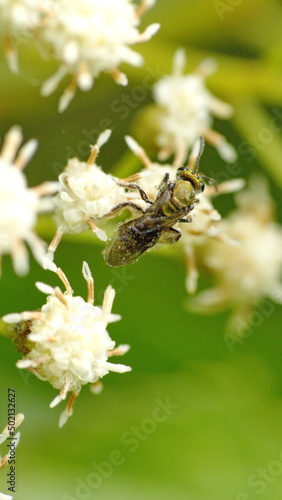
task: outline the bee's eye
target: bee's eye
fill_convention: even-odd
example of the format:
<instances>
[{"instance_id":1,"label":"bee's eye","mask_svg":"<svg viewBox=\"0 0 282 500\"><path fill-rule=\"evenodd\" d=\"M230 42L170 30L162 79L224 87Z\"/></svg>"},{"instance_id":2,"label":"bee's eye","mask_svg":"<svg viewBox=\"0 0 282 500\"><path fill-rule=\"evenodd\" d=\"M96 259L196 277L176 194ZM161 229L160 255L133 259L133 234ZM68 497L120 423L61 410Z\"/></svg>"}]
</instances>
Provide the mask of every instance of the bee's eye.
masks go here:
<instances>
[{"instance_id":1,"label":"bee's eye","mask_svg":"<svg viewBox=\"0 0 282 500\"><path fill-rule=\"evenodd\" d=\"M200 188L202 192L204 191L205 187L204 181L203 183L201 180L200 184Z\"/></svg>"},{"instance_id":2,"label":"bee's eye","mask_svg":"<svg viewBox=\"0 0 282 500\"><path fill-rule=\"evenodd\" d=\"M181 166L183 167L179 167L177 170L177 173L183 172L188 170L189 169L185 166Z\"/></svg>"}]
</instances>

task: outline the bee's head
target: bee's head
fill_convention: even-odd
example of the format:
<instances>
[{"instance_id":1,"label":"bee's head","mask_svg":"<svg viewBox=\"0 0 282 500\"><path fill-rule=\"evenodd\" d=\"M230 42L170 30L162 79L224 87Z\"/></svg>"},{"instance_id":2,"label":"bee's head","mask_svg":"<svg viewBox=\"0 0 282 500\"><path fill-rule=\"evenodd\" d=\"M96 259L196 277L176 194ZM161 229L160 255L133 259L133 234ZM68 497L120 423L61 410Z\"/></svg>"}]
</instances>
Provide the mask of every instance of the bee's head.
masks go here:
<instances>
[{"instance_id":1,"label":"bee's head","mask_svg":"<svg viewBox=\"0 0 282 500\"><path fill-rule=\"evenodd\" d=\"M205 188L205 184L202 179L199 173L191 171L187 166L182 166L184 167L179 167L177 170L176 176L177 180L184 180L190 182L194 189L199 193L203 192Z\"/></svg>"}]
</instances>

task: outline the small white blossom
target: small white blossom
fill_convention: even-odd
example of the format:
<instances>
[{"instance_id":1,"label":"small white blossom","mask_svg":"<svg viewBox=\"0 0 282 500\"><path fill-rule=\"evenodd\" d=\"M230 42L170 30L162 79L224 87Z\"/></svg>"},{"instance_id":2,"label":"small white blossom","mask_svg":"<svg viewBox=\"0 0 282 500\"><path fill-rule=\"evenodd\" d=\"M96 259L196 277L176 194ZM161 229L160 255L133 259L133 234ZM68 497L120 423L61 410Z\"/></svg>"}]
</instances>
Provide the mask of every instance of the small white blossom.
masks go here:
<instances>
[{"instance_id":1,"label":"small white blossom","mask_svg":"<svg viewBox=\"0 0 282 500\"><path fill-rule=\"evenodd\" d=\"M52 210L53 206L52 199L46 195L53 193L57 190L57 183L47 182L32 188L28 188L25 176L22 171L35 152L37 145L37 141L33 139L28 142L18 151L23 138L20 128L15 126L9 131L4 140L0 156L0 257L4 254L11 254L15 270L18 274L23 275L27 273L28 269L28 254L24 242L28 243L37 261L42 265L42 260L46 250L45 243L34 234L33 229L37 218L37 214Z\"/></svg>"},{"instance_id":2,"label":"small white blossom","mask_svg":"<svg viewBox=\"0 0 282 500\"><path fill-rule=\"evenodd\" d=\"M142 162L145 168L129 177L125 180L132 181L136 181L138 185L144 190L148 197L151 201L155 201L156 198L159 191L160 185L163 180L166 173L168 173L170 178L172 181L176 180L176 175L177 167L167 164L161 164L156 162L152 162L150 158L147 155L144 149L130 136L126 136L125 139L128 146L136 156L138 156Z\"/></svg>"},{"instance_id":3,"label":"small white blossom","mask_svg":"<svg viewBox=\"0 0 282 500\"><path fill-rule=\"evenodd\" d=\"M111 133L111 130L106 130L99 135L96 146L92 146L90 155L87 162L82 162L75 158L70 159L63 173L59 175L60 189L54 200L56 206L55 215L55 221L58 229L56 234L49 247L49 251L46 259L47 267L49 260L53 260L53 255L63 234L78 234L90 228L102 241L107 241L107 236L105 231L97 226L105 218L114 217L110 213L118 204L136 199L140 205L144 204L137 192L129 191L128 193L119 178L114 177L110 174L106 174L95 162L101 146L107 141Z\"/></svg>"},{"instance_id":4,"label":"small white blossom","mask_svg":"<svg viewBox=\"0 0 282 500\"><path fill-rule=\"evenodd\" d=\"M9 32L15 34L20 34L27 30L32 30L38 25L43 12L51 2L50 0L0 0L0 13L1 25Z\"/></svg>"},{"instance_id":5,"label":"small white blossom","mask_svg":"<svg viewBox=\"0 0 282 500\"><path fill-rule=\"evenodd\" d=\"M109 356L121 355L127 352L129 346L123 345L115 348L115 343L110 337L106 329L108 323L119 320L121 316L110 313L115 294L114 289L110 286L106 289L102 307L94 306L94 282L88 266L84 261L83 266L83 275L86 280L88 289L87 302L81 296L74 296L70 284L62 271L52 263L52 269L58 274L66 289L64 293L57 287L53 288L43 283L36 283L37 288L44 293L48 294L46 303L39 311L10 314L3 317L4 321L10 323L24 322L22 340L28 339L28 344L22 346L22 350L29 350L25 357L16 364L20 368L27 368L42 380L47 381L60 392L49 406L53 407L66 398L68 392L71 392L66 409L60 417L60 427L72 413L72 408L82 386L89 383L95 384L110 371L120 373L129 372L131 368L122 364L115 364L108 361Z\"/></svg>"},{"instance_id":6,"label":"small white blossom","mask_svg":"<svg viewBox=\"0 0 282 500\"><path fill-rule=\"evenodd\" d=\"M242 318L253 310L257 302L266 297L270 297L278 303L282 303L282 286L281 282L282 270L282 229L273 219L273 203L264 181L259 178L252 178L249 188L236 195L238 208L222 221L224 228L224 233L228 238L238 241L240 245L229 245L225 241L217 242L210 239L204 249L204 262L206 266L214 276L216 283L215 288L201 292L191 303L192 307L202 310L215 310L222 309L227 306L231 306L236 311L229 326L231 330L236 330L236 322L238 317Z\"/></svg>"},{"instance_id":7,"label":"small white blossom","mask_svg":"<svg viewBox=\"0 0 282 500\"><path fill-rule=\"evenodd\" d=\"M92 86L95 78L102 72L109 72L116 82L122 85L127 85L127 77L117 69L121 63L127 63L139 67L143 61L142 56L130 48L131 45L148 40L159 28L158 24L150 25L143 33L139 33L138 28L140 21L140 16L155 2L144 0L138 8L131 0L73 0L66 2L58 2L54 11L41 28L40 33L41 41L47 45L59 64L58 72L43 84L42 95L48 95L54 91L63 77L67 74L72 74L72 81L60 100L59 108L60 112L66 108L73 97L77 86L84 91L88 91Z\"/></svg>"},{"instance_id":8,"label":"small white blossom","mask_svg":"<svg viewBox=\"0 0 282 500\"><path fill-rule=\"evenodd\" d=\"M242 189L244 183L243 179L236 179L216 185L206 185L205 192L198 194L199 203L195 205L194 209L191 213L191 223L182 226L182 237L180 242L186 257L186 267L187 271L186 286L188 293L192 294L196 292L199 273L197 267L197 261L200 260L202 250L205 246L210 238L219 241L223 241L228 245L237 247L239 242L226 234L225 227L220 214L214 207L212 203L212 198L221 194L232 193Z\"/></svg>"},{"instance_id":9,"label":"small white blossom","mask_svg":"<svg viewBox=\"0 0 282 500\"><path fill-rule=\"evenodd\" d=\"M6 34L5 36L4 45L5 52L11 71L15 72L18 71L18 63L16 46L25 41L25 42L29 40L42 24L44 18L50 11L55 2L52 0L0 0L0 23L2 28Z\"/></svg>"},{"instance_id":10,"label":"small white blossom","mask_svg":"<svg viewBox=\"0 0 282 500\"><path fill-rule=\"evenodd\" d=\"M165 159L173 153L177 154L175 160L176 164L182 164L187 155L199 136L203 136L210 143L214 145L224 160L232 162L236 159L236 153L233 147L226 141L225 137L211 129L213 115L220 118L229 118L232 114L233 110L231 106L212 95L205 86L205 77L214 72L216 63L210 59L205 60L193 74L183 75L186 60L184 50L178 49L174 58L172 75L164 77L155 84L153 92L159 111L156 115L157 123L156 142L161 149L160 158Z\"/></svg>"}]
</instances>

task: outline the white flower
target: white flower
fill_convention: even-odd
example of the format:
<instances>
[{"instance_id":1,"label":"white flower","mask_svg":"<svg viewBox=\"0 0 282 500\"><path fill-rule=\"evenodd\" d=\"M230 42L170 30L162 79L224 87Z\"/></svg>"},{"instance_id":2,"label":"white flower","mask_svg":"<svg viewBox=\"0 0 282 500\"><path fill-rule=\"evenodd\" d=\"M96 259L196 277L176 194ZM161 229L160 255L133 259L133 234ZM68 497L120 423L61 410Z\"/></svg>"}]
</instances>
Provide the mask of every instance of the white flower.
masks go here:
<instances>
[{"instance_id":1,"label":"white flower","mask_svg":"<svg viewBox=\"0 0 282 500\"><path fill-rule=\"evenodd\" d=\"M72 413L72 408L82 386L89 383L94 384L110 371L122 373L132 370L126 365L109 363L108 357L115 355L121 355L127 352L130 346L124 345L115 348L115 343L110 337L106 329L108 323L119 320L121 316L110 313L115 294L113 289L110 285L106 290L102 307L94 306L94 282L87 264L83 262L83 274L88 286L88 296L86 302L82 297L74 296L70 285L64 273L52 263L52 269L58 274L66 289L64 293L57 287L53 288L43 283L36 283L37 288L48 295L46 303L39 311L5 315L2 319L10 324L22 321L29 322L24 324L23 331L23 343L27 334L28 344L21 347L29 350L25 357L16 364L20 368L27 368L39 378L49 382L55 388L60 390L60 394L53 400L50 406L54 406L66 398L68 392L72 391L66 409L61 416L59 425L62 426Z\"/></svg>"},{"instance_id":2,"label":"white flower","mask_svg":"<svg viewBox=\"0 0 282 500\"><path fill-rule=\"evenodd\" d=\"M195 73L188 75L182 75L186 61L184 50L178 49L174 58L172 75L163 77L154 87L154 97L159 109L157 116L157 133L156 142L161 149L160 158L164 159L174 153L176 154L176 164L182 164L188 152L194 144L199 136L204 136L206 140L215 146L223 159L230 162L236 160L236 152L223 136L211 129L212 121L212 115L222 118L229 118L233 111L231 106L215 97L205 88L205 77L215 71L215 62L210 59L204 60Z\"/></svg>"},{"instance_id":3,"label":"white flower","mask_svg":"<svg viewBox=\"0 0 282 500\"><path fill-rule=\"evenodd\" d=\"M111 130L106 130L99 135L96 146L92 146L90 155L87 162L81 162L76 158L70 159L63 173L59 175L60 188L59 192L54 201L56 206L55 217L55 221L58 229L54 238L49 247L49 252L46 258L47 267L49 261L53 259L53 255L63 234L77 234L90 228L102 241L107 241L107 236L104 230L98 227L99 219L112 217L116 214L110 214L111 210L121 203L136 199L140 206L145 203L140 199L139 193L132 191L126 192L126 189L120 185L121 181L110 174L106 174L95 162L101 146L107 141L111 133Z\"/></svg>"},{"instance_id":4,"label":"white flower","mask_svg":"<svg viewBox=\"0 0 282 500\"><path fill-rule=\"evenodd\" d=\"M38 213L52 210L53 204L50 197L42 198L49 194L54 193L57 189L57 183L47 182L32 188L28 188L26 179L22 171L36 150L37 145L37 141L33 139L27 143L18 151L23 138L19 127L13 127L5 137L0 155L0 255L11 253L15 270L18 274L23 275L27 273L28 269L28 254L25 246L24 241L28 243L37 261L42 265L42 260L45 253L45 243L37 237L33 231L36 221Z\"/></svg>"},{"instance_id":5,"label":"white flower","mask_svg":"<svg viewBox=\"0 0 282 500\"><path fill-rule=\"evenodd\" d=\"M53 0L0 0L0 23L3 29L6 34L4 44L5 53L9 64L10 69L14 72L18 71L18 66L16 45L19 45L22 41L27 41L32 37L34 32L39 28L42 23L45 16L52 10Z\"/></svg>"},{"instance_id":6,"label":"white flower","mask_svg":"<svg viewBox=\"0 0 282 500\"><path fill-rule=\"evenodd\" d=\"M255 307L256 303L266 297L270 297L278 303L282 303L282 287L281 283L282 267L282 228L273 221L273 203L264 181L259 178L252 178L249 188L236 195L236 200L239 208L222 221L224 226L224 233L230 238L239 242L239 246L228 245L224 242L217 242L209 239L205 248L204 261L206 266L214 276L216 283L215 288L200 293L192 303L192 307L203 310L221 309L227 306L232 306L235 310L234 319L231 328L236 327L236 317L248 314Z\"/></svg>"},{"instance_id":7,"label":"white flower","mask_svg":"<svg viewBox=\"0 0 282 500\"><path fill-rule=\"evenodd\" d=\"M50 4L50 0L0 0L0 17L2 26L8 31L15 34L23 33L25 30L34 29L39 22L45 8Z\"/></svg>"},{"instance_id":8,"label":"white flower","mask_svg":"<svg viewBox=\"0 0 282 500\"><path fill-rule=\"evenodd\" d=\"M83 91L90 91L96 77L102 72L108 72L117 83L123 85L127 85L127 77L117 68L122 62L135 66L140 66L143 61L142 56L130 48L132 45L149 40L159 28L159 24L151 24L142 34L138 30L141 16L154 4L156 0L142 0L138 6L130 0L0 0L0 20L6 34L4 45L6 55L10 68L14 72L18 70L16 45L29 40L34 40L41 50L50 52L58 63L58 71L43 84L41 91L44 96L50 95L57 87L62 79L67 75L71 75L71 81L61 98L59 104L59 111L65 110L75 93L77 85Z\"/></svg>"},{"instance_id":9,"label":"white flower","mask_svg":"<svg viewBox=\"0 0 282 500\"><path fill-rule=\"evenodd\" d=\"M176 173L177 169L175 166L168 164L161 164L156 162L152 162L142 147L130 136L125 136L125 139L128 146L135 155L140 158L145 168L129 177L125 180L132 181L136 181L138 185L144 190L148 197L151 201L155 201L156 198L159 191L160 185L163 180L166 173L168 173L169 177L172 181L176 180Z\"/></svg>"},{"instance_id":10,"label":"white flower","mask_svg":"<svg viewBox=\"0 0 282 500\"><path fill-rule=\"evenodd\" d=\"M102 72L109 72L116 82L122 85L127 85L127 77L117 69L121 63L127 63L139 67L143 61L142 56L131 49L131 45L148 40L159 28L158 24L150 25L144 33L139 33L138 28L141 14L155 2L144 0L138 8L131 0L73 0L66 2L57 2L54 11L48 18L40 30L40 38L50 49L59 64L59 71L42 85L42 95L48 95L53 92L62 78L67 74L72 74L72 80L62 97L59 106L60 112L66 108L73 97L77 86L84 91L88 91L92 86L95 78Z\"/></svg>"},{"instance_id":11,"label":"white flower","mask_svg":"<svg viewBox=\"0 0 282 500\"><path fill-rule=\"evenodd\" d=\"M196 292L199 274L197 267L197 261L200 260L202 251L210 238L219 241L223 242L236 248L239 244L237 240L231 237L226 234L225 227L220 214L214 207L212 203L212 198L221 194L232 193L241 189L244 185L243 179L235 179L215 185L206 185L205 192L198 194L199 203L195 205L191 215L192 220L190 224L182 225L182 237L180 242L186 257L186 267L187 271L186 286L188 293L192 294Z\"/></svg>"},{"instance_id":12,"label":"white flower","mask_svg":"<svg viewBox=\"0 0 282 500\"><path fill-rule=\"evenodd\" d=\"M13 498L12 496L4 494L0 492L0 500L12 500Z\"/></svg>"}]
</instances>

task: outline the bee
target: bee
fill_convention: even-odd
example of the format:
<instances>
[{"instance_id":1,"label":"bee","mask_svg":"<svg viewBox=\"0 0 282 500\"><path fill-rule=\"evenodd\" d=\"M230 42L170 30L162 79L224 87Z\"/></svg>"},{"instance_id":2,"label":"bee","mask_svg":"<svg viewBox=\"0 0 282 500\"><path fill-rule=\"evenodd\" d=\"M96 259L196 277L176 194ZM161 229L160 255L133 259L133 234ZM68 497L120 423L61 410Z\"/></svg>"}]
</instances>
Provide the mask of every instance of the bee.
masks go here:
<instances>
[{"instance_id":1,"label":"bee","mask_svg":"<svg viewBox=\"0 0 282 500\"><path fill-rule=\"evenodd\" d=\"M119 184L131 189L138 189L141 197L144 201L150 205L145 211L134 203L128 202L122 203L118 205L108 214L112 216L125 208L129 208L132 212L136 212L139 216L119 225L112 237L109 241L104 251L104 257L105 261L109 266L117 267L136 262L141 255L158 243L163 244L173 244L177 242L181 236L181 232L173 227L177 222L189 223L192 219L186 216L193 210L195 202L198 202L197 195L203 192L205 185L202 179L206 176L199 175L198 168L199 161L203 148L203 139L201 139L199 152L195 159L191 155L189 161L188 166L179 167L176 172L176 179L171 181L168 173L166 173L159 187L158 193L154 202L150 201L141 187L133 183ZM191 169L192 163L195 168Z\"/></svg>"}]
</instances>

